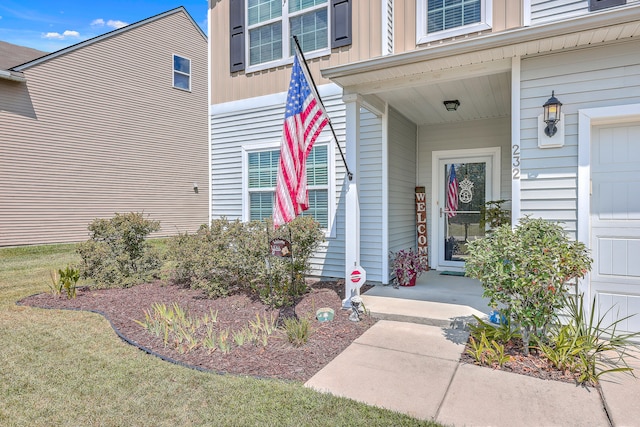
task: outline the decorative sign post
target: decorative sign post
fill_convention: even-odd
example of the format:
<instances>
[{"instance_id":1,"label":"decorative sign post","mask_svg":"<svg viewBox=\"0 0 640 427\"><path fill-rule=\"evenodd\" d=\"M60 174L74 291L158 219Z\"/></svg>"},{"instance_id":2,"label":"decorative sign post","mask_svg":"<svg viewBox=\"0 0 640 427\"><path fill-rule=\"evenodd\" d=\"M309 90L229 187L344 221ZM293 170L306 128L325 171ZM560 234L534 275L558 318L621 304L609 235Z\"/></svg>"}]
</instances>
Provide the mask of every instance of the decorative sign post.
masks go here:
<instances>
[{"instance_id":1,"label":"decorative sign post","mask_svg":"<svg viewBox=\"0 0 640 427\"><path fill-rule=\"evenodd\" d=\"M281 257L292 257L291 243L284 239L276 238L269 241L270 248L270 252L272 256Z\"/></svg>"},{"instance_id":2,"label":"decorative sign post","mask_svg":"<svg viewBox=\"0 0 640 427\"><path fill-rule=\"evenodd\" d=\"M366 273L365 269L358 265L354 265L349 275L346 279L346 291L345 300L343 300L343 308L347 309L351 308L351 299L352 297L360 295L360 289L362 285L366 282Z\"/></svg>"},{"instance_id":3,"label":"decorative sign post","mask_svg":"<svg viewBox=\"0 0 640 427\"><path fill-rule=\"evenodd\" d=\"M424 257L428 257L427 222L427 215L425 187L416 187L415 190L416 216L418 251L419 256Z\"/></svg>"}]
</instances>

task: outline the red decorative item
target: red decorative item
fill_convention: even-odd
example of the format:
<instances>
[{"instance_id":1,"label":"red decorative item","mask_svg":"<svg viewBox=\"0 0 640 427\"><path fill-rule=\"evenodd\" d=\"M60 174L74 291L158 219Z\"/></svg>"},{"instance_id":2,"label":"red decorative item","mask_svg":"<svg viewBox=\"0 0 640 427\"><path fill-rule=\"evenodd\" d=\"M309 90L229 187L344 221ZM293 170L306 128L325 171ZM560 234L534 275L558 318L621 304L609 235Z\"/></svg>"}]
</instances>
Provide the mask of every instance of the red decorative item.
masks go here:
<instances>
[{"instance_id":1,"label":"red decorative item","mask_svg":"<svg viewBox=\"0 0 640 427\"><path fill-rule=\"evenodd\" d=\"M409 287L412 286L416 286L417 274L414 274L410 276L409 281L408 283L403 283L399 285L401 286Z\"/></svg>"}]
</instances>

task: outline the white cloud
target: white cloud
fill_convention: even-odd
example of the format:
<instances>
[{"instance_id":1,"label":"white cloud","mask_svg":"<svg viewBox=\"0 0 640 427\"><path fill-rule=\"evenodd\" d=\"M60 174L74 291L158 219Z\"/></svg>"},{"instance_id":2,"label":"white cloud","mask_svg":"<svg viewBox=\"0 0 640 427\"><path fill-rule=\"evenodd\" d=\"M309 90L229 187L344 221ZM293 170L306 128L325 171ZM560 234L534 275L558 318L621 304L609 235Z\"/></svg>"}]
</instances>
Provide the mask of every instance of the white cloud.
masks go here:
<instances>
[{"instance_id":1,"label":"white cloud","mask_svg":"<svg viewBox=\"0 0 640 427\"><path fill-rule=\"evenodd\" d=\"M61 34L57 32L49 32L42 35L42 37L48 39L52 39L63 40L67 38L80 38L80 35L78 31L66 30Z\"/></svg>"},{"instance_id":2,"label":"white cloud","mask_svg":"<svg viewBox=\"0 0 640 427\"><path fill-rule=\"evenodd\" d=\"M128 23L118 20L108 20L106 24L106 25L115 29L118 29L123 27L129 25Z\"/></svg>"},{"instance_id":3,"label":"white cloud","mask_svg":"<svg viewBox=\"0 0 640 427\"><path fill-rule=\"evenodd\" d=\"M91 26L96 27L102 27L106 25L107 26L116 29L122 28L123 27L129 25L128 23L123 21L117 20L111 20L105 21L105 20L101 18L96 18L98 19L94 19L91 23Z\"/></svg>"}]
</instances>

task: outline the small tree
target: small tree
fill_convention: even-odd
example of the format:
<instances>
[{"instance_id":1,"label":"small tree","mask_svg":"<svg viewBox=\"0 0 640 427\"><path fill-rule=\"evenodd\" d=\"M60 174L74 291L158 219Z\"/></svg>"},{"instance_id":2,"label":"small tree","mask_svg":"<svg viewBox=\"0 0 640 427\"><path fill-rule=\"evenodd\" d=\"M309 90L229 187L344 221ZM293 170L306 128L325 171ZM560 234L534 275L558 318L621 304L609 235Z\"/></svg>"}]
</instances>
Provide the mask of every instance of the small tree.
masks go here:
<instances>
[{"instance_id":1,"label":"small tree","mask_svg":"<svg viewBox=\"0 0 640 427\"><path fill-rule=\"evenodd\" d=\"M513 231L509 225L500 226L488 237L471 242L468 246L470 254L466 262L466 275L481 280L484 290L484 296L490 298L491 305L497 307L499 303L505 306L505 314L520 326L524 345L524 353L528 354L529 343L532 333L543 339L558 309L563 308L563 298L568 282L583 277L589 271L592 261L584 244L580 242L570 240L560 225L541 219L532 219L527 217L521 220L519 225Z\"/></svg>"}]
</instances>

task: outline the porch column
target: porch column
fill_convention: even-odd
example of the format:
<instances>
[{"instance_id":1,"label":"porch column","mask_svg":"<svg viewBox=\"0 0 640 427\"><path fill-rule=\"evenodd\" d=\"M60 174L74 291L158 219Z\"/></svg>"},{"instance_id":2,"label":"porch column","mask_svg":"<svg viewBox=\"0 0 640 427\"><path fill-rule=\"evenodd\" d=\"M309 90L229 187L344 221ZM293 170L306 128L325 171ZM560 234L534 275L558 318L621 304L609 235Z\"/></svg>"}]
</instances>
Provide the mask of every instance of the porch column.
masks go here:
<instances>
[{"instance_id":1,"label":"porch column","mask_svg":"<svg viewBox=\"0 0 640 427\"><path fill-rule=\"evenodd\" d=\"M345 182L347 189L345 200L345 298L343 302L343 309L351 308L350 299L359 293L359 289L354 288L349 276L354 266L360 264L360 219L359 196L359 180L360 124L360 98L354 94L343 95L343 100L346 105L346 162L353 175L351 182L345 175Z\"/></svg>"}]
</instances>

